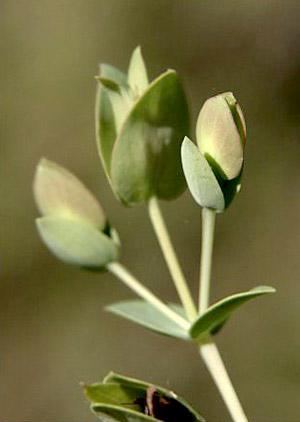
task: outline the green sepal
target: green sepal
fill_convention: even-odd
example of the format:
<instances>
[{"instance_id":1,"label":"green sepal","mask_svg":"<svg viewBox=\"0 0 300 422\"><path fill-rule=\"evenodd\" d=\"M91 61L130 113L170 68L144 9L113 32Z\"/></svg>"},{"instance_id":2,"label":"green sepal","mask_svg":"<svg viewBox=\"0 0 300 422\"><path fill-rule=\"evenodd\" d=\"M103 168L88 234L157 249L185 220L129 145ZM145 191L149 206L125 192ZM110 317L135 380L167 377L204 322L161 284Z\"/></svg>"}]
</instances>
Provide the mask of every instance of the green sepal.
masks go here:
<instances>
[{"instance_id":1,"label":"green sepal","mask_svg":"<svg viewBox=\"0 0 300 422\"><path fill-rule=\"evenodd\" d=\"M97 84L96 97L95 120L96 124L95 128L96 134L96 143L100 158L105 172L112 189L114 188L111 181L110 172L110 168L111 156L113 148L116 138L117 134L113 109L110 100L109 95L107 91L102 84L98 82Z\"/></svg>"},{"instance_id":2,"label":"green sepal","mask_svg":"<svg viewBox=\"0 0 300 422\"><path fill-rule=\"evenodd\" d=\"M126 86L127 84L127 75L123 72L117 68L109 64L104 63L100 65L100 71L99 75L104 78L109 79L113 81L117 84Z\"/></svg>"},{"instance_id":3,"label":"green sepal","mask_svg":"<svg viewBox=\"0 0 300 422\"><path fill-rule=\"evenodd\" d=\"M127 75L115 67L108 64L100 64L100 75L96 77L98 82L97 84L95 108L95 120L96 124L95 128L96 134L96 142L99 154L104 170L112 188L113 189L110 176L110 166L112 150L117 136L117 128L115 116L116 107L112 107L118 103L122 106L123 101L121 94L121 88L128 91L129 87L127 83Z\"/></svg>"},{"instance_id":4,"label":"green sepal","mask_svg":"<svg viewBox=\"0 0 300 422\"><path fill-rule=\"evenodd\" d=\"M105 307L107 311L122 317L142 326L155 332L171 337L178 338L184 340L190 340L189 332L180 326L175 322L149 303L139 299L127 300L111 304ZM170 307L179 314L184 317L184 310L180 305L170 304Z\"/></svg>"},{"instance_id":5,"label":"green sepal","mask_svg":"<svg viewBox=\"0 0 300 422\"><path fill-rule=\"evenodd\" d=\"M121 127L131 108L134 101L134 97L132 92L129 86L119 85L113 80L99 76L97 81L100 83L107 94L111 105L116 131L118 133Z\"/></svg>"},{"instance_id":6,"label":"green sepal","mask_svg":"<svg viewBox=\"0 0 300 422\"><path fill-rule=\"evenodd\" d=\"M153 195L163 199L172 199L181 194L185 188L185 182L180 161L180 144L183 137L188 131L188 112L186 100L182 86L175 71L169 70L151 83L146 91L136 102L125 120L113 149L110 170L114 188L118 195L126 205L133 205L148 199Z\"/></svg>"},{"instance_id":7,"label":"green sepal","mask_svg":"<svg viewBox=\"0 0 300 422\"><path fill-rule=\"evenodd\" d=\"M120 251L119 245L117 241L103 233L84 221L78 219L74 219L58 217L41 217L36 220L37 228L42 239L46 245L56 257L67 263L91 269L101 268L108 263L119 259ZM115 239L116 239L115 231L113 231Z\"/></svg>"},{"instance_id":8,"label":"green sepal","mask_svg":"<svg viewBox=\"0 0 300 422\"><path fill-rule=\"evenodd\" d=\"M193 339L197 339L201 335L206 333L215 331L221 324L226 322L230 315L242 305L252 299L269 293L274 293L275 291L274 287L264 286L259 286L257 287L245 292L232 295L225 298L219 301L212 305L200 316L193 323L189 331L190 335Z\"/></svg>"},{"instance_id":9,"label":"green sepal","mask_svg":"<svg viewBox=\"0 0 300 422\"><path fill-rule=\"evenodd\" d=\"M141 96L147 88L149 84L147 73L147 71L141 51L141 47L139 45L133 52L131 58L128 71L127 83L131 88L134 94L135 98L137 98Z\"/></svg>"},{"instance_id":10,"label":"green sepal","mask_svg":"<svg viewBox=\"0 0 300 422\"><path fill-rule=\"evenodd\" d=\"M225 199L217 179L212 169L206 159L201 153L196 145L187 137L185 137L181 148L182 165L185 177L190 191L196 202L203 207L213 209L220 213L220 212L224 211L225 205Z\"/></svg>"}]
</instances>

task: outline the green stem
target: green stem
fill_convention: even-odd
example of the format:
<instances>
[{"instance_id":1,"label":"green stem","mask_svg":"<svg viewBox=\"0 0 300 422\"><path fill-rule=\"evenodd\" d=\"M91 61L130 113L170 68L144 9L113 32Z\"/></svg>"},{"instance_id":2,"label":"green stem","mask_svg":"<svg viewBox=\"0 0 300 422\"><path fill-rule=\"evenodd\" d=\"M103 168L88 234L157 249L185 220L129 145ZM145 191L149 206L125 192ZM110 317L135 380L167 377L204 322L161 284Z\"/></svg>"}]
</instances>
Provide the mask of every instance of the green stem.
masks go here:
<instances>
[{"instance_id":1,"label":"green stem","mask_svg":"<svg viewBox=\"0 0 300 422\"><path fill-rule=\"evenodd\" d=\"M200 345L199 350L200 354L214 381L234 422L248 422L247 418L236 393L217 347L209 335ZM201 260L200 277L199 300L199 313L202 314L209 307L211 273L215 220L216 215L214 210L203 208L202 215L202 237Z\"/></svg>"},{"instance_id":2,"label":"green stem","mask_svg":"<svg viewBox=\"0 0 300 422\"><path fill-rule=\"evenodd\" d=\"M230 378L221 357L216 344L212 342L208 342L208 343L201 345L199 350L200 354L208 369L221 395L232 418L236 422L249 422L245 414L238 397L235 391Z\"/></svg>"},{"instance_id":3,"label":"green stem","mask_svg":"<svg viewBox=\"0 0 300 422\"><path fill-rule=\"evenodd\" d=\"M132 290L139 296L152 305L183 328L186 330L189 329L190 325L188 321L180 316L180 315L171 309L148 289L126 269L121 263L117 262L111 262L106 265L107 270L109 271L118 278L128 287Z\"/></svg>"},{"instance_id":4,"label":"green stem","mask_svg":"<svg viewBox=\"0 0 300 422\"><path fill-rule=\"evenodd\" d=\"M200 273L199 300L199 313L201 314L208 308L209 304L210 290L211 270L211 266L213 250L214 231L215 225L215 218L216 214L214 210L206 208L203 208L202 213L202 240L200 269Z\"/></svg>"},{"instance_id":5,"label":"green stem","mask_svg":"<svg viewBox=\"0 0 300 422\"><path fill-rule=\"evenodd\" d=\"M197 310L193 299L182 270L179 264L177 256L170 238L170 236L160 209L158 201L156 197L152 197L148 202L148 210L151 221L159 243L176 288L178 294L185 310L189 320L192 321L197 317Z\"/></svg>"}]
</instances>

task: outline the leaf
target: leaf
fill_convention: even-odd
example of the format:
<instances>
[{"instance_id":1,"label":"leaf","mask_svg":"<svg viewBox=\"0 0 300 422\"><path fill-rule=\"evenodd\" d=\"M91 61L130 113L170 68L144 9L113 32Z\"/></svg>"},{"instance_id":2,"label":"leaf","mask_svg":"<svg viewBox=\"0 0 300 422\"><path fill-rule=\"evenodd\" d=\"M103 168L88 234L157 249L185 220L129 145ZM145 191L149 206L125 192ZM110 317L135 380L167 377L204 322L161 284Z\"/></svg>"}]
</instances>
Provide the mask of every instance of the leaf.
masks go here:
<instances>
[{"instance_id":1,"label":"leaf","mask_svg":"<svg viewBox=\"0 0 300 422\"><path fill-rule=\"evenodd\" d=\"M138 411L132 410L132 409L119 406L104 404L98 404L92 405L92 409L100 419L103 422L116 422L114 421L123 422L138 422L149 421L156 422L159 420L152 417L142 413Z\"/></svg>"},{"instance_id":2,"label":"leaf","mask_svg":"<svg viewBox=\"0 0 300 422\"><path fill-rule=\"evenodd\" d=\"M188 410L190 414L189 422L191 421L196 422L205 422L205 419L195 411L185 399L179 396L175 393L162 387L143 381L133 378L124 376L111 372L105 378L103 382L106 384L110 384L111 383L120 385L124 388L130 387L139 389L145 393L149 387L154 387L159 395L170 399L175 400ZM178 422L175 419L174 422Z\"/></svg>"},{"instance_id":3,"label":"leaf","mask_svg":"<svg viewBox=\"0 0 300 422\"><path fill-rule=\"evenodd\" d=\"M215 209L218 212L222 212L225 207L225 202L223 194L219 184L210 166L195 144L186 136L182 144L181 153L183 170L190 191L196 202L203 207Z\"/></svg>"},{"instance_id":4,"label":"leaf","mask_svg":"<svg viewBox=\"0 0 300 422\"><path fill-rule=\"evenodd\" d=\"M153 331L172 337L179 338L185 340L190 340L188 330L185 330L175 322L162 313L156 308L150 304L142 300L137 299L135 300L129 300L117 302L110 305L105 308L108 311L138 324ZM175 311L183 308L173 304L172 306Z\"/></svg>"},{"instance_id":5,"label":"leaf","mask_svg":"<svg viewBox=\"0 0 300 422\"><path fill-rule=\"evenodd\" d=\"M146 67L143 59L140 45L133 52L131 58L129 66L128 75L128 83L133 91L136 98L142 95L149 85Z\"/></svg>"},{"instance_id":6,"label":"leaf","mask_svg":"<svg viewBox=\"0 0 300 422\"><path fill-rule=\"evenodd\" d=\"M141 406L137 403L135 403L136 399L145 399L146 395L146 388L130 384L124 385L120 383L109 382L107 383L97 383L89 385L83 385L86 396L92 405L92 410L101 418L113 417L113 420L119 421L128 420L126 418L133 418L132 420L138 416L142 420L148 420L150 419L142 419L144 415L140 412L142 411Z\"/></svg>"},{"instance_id":7,"label":"leaf","mask_svg":"<svg viewBox=\"0 0 300 422\"><path fill-rule=\"evenodd\" d=\"M43 217L36 220L38 230L44 242L54 255L63 261L68 263L90 268L99 268L110 262L118 259L119 255L119 247L111 238L83 221L76 219L53 217Z\"/></svg>"},{"instance_id":8,"label":"leaf","mask_svg":"<svg viewBox=\"0 0 300 422\"><path fill-rule=\"evenodd\" d=\"M138 397L144 396L145 392L143 389L133 386L123 386L118 383L95 383L90 385L83 384L83 386L86 396L91 403L101 403L117 405L121 403L126 404L132 403Z\"/></svg>"},{"instance_id":9,"label":"leaf","mask_svg":"<svg viewBox=\"0 0 300 422\"><path fill-rule=\"evenodd\" d=\"M137 100L125 121L114 146L111 161L111 177L117 193L126 205L133 205L148 199L154 194L160 198L171 199L181 194L185 187L185 182L180 161L180 146L181 140L188 130L188 111L183 89L175 71L169 70L152 82L142 97Z\"/></svg>"},{"instance_id":10,"label":"leaf","mask_svg":"<svg viewBox=\"0 0 300 422\"><path fill-rule=\"evenodd\" d=\"M273 287L265 286L259 286L257 287L245 292L232 295L225 298L217 302L208 308L192 325L190 329L190 333L191 337L195 339L199 337L202 333L210 332L214 330L223 322L238 308L245 303L252 299L266 294L275 292L275 289Z\"/></svg>"}]
</instances>

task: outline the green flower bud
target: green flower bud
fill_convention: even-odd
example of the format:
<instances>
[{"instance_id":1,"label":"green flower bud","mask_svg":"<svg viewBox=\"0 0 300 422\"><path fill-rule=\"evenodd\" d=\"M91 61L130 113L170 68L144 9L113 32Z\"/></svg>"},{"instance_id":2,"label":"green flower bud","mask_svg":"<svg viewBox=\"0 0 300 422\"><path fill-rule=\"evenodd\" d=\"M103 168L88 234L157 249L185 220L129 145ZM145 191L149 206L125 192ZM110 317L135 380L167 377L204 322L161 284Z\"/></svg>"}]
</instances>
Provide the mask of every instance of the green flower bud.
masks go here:
<instances>
[{"instance_id":1,"label":"green flower bud","mask_svg":"<svg viewBox=\"0 0 300 422\"><path fill-rule=\"evenodd\" d=\"M134 205L148 199L153 195L165 199L171 199L181 194L185 188L185 184L180 161L180 147L181 139L188 130L188 113L186 100L182 86L175 71L168 70L153 81L149 84L146 67L139 46L132 54L127 74L109 65L101 65L98 79L98 88L96 100L96 135L98 148L104 169L115 194L126 205Z\"/></svg>"},{"instance_id":2,"label":"green flower bud","mask_svg":"<svg viewBox=\"0 0 300 422\"><path fill-rule=\"evenodd\" d=\"M205 422L204 418L197 412L181 397L171 391L140 380L123 376L113 373L109 373L102 382L89 385L82 384L86 395L91 404L92 411L102 420L114 422L120 422L127 421L136 422L157 421L174 422L178 421L187 422Z\"/></svg>"},{"instance_id":3,"label":"green flower bud","mask_svg":"<svg viewBox=\"0 0 300 422\"><path fill-rule=\"evenodd\" d=\"M240 107L235 98L231 92L227 92L208 99L204 104L199 114L196 127L196 135L197 141L200 151L207 159L216 172L225 180L231 180L235 178L240 174L243 164L246 135L246 130L245 121Z\"/></svg>"},{"instance_id":4,"label":"green flower bud","mask_svg":"<svg viewBox=\"0 0 300 422\"><path fill-rule=\"evenodd\" d=\"M214 209L217 212L222 212L227 208L240 188L240 180L242 175L244 156L244 150L246 138L246 130L245 121L241 109L232 93L224 93L211 98L206 101L200 111L196 128L196 134L198 147L186 136L183 142L181 151L182 161L182 165L188 186L196 202L203 207Z\"/></svg>"},{"instance_id":5,"label":"green flower bud","mask_svg":"<svg viewBox=\"0 0 300 422\"><path fill-rule=\"evenodd\" d=\"M42 239L51 251L60 259L68 263L90 268L101 268L107 263L118 259L119 253L119 242L115 230L110 228L101 206L93 195L78 178L64 168L43 158L39 163L36 170L33 187L36 202L42 217L36 219L37 228Z\"/></svg>"}]
</instances>

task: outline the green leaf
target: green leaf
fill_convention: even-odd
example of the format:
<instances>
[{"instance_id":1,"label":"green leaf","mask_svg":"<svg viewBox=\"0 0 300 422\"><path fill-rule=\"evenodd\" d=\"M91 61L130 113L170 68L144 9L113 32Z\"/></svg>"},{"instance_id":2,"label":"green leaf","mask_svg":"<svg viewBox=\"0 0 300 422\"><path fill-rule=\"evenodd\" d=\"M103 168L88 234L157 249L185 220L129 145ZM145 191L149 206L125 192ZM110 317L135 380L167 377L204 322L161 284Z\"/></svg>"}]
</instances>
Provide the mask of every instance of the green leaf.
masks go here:
<instances>
[{"instance_id":1,"label":"green leaf","mask_svg":"<svg viewBox=\"0 0 300 422\"><path fill-rule=\"evenodd\" d=\"M108 311L145 327L151 330L167 336L178 338L185 340L190 340L188 330L186 330L177 324L150 304L142 300L137 299L135 300L129 300L117 302L110 305L105 308ZM182 307L177 305L172 304L172 308L177 312L182 314Z\"/></svg>"},{"instance_id":2,"label":"green leaf","mask_svg":"<svg viewBox=\"0 0 300 422\"><path fill-rule=\"evenodd\" d=\"M90 268L100 268L109 262L119 259L119 247L110 237L83 221L74 219L57 217L43 217L36 220L38 231L44 242L56 257L67 263Z\"/></svg>"},{"instance_id":3,"label":"green leaf","mask_svg":"<svg viewBox=\"0 0 300 422\"><path fill-rule=\"evenodd\" d=\"M142 413L138 411L132 410L132 409L114 405L102 404L96 404L92 405L92 409L96 414L102 422L116 422L114 421L123 422L138 422L149 421L156 422L159 420L157 419Z\"/></svg>"},{"instance_id":4,"label":"green leaf","mask_svg":"<svg viewBox=\"0 0 300 422\"><path fill-rule=\"evenodd\" d=\"M116 405L129 403L133 403L136 398L141 396L143 397L145 392L144 389L129 385L127 386L123 386L118 383L96 383L89 385L83 384L86 396L92 404L99 403L111 404Z\"/></svg>"},{"instance_id":5,"label":"green leaf","mask_svg":"<svg viewBox=\"0 0 300 422\"><path fill-rule=\"evenodd\" d=\"M183 142L181 151L183 171L190 191L196 202L203 207L215 209L218 212L222 212L225 206L225 202L223 194L218 182L210 166L195 144L187 137L185 137Z\"/></svg>"},{"instance_id":6,"label":"green leaf","mask_svg":"<svg viewBox=\"0 0 300 422\"><path fill-rule=\"evenodd\" d=\"M147 391L150 387L155 389L158 395L165 399L170 400L177 406L177 410L181 411L183 410L189 421L196 422L204 422L204 420L185 400L171 391L149 383L132 378L110 373L105 378L103 383L97 383L89 385L83 385L86 396L91 403L92 409L102 420L106 421L108 417L113 417L112 421L157 421L157 419L144 414L144 407L143 402L146 404Z\"/></svg>"},{"instance_id":7,"label":"green leaf","mask_svg":"<svg viewBox=\"0 0 300 422\"><path fill-rule=\"evenodd\" d=\"M136 403L136 399L145 399L147 387L143 387L131 384L124 384L117 382L107 382L105 383L97 383L89 385L83 385L86 396L92 405L92 410L100 417L104 418L108 416L113 417L113 420L119 421L128 420L125 418L134 418L131 420L136 420L135 418L139 417L139 420L148 420L150 419L143 419L142 407ZM152 417L150 420L155 420Z\"/></svg>"},{"instance_id":8,"label":"green leaf","mask_svg":"<svg viewBox=\"0 0 300 422\"><path fill-rule=\"evenodd\" d=\"M105 377L104 382L106 384L118 384L124 388L128 388L128 387L140 389L140 395L144 390L144 396L149 387L155 387L158 394L162 396L170 399L175 400L188 410L190 413L190 417L187 421L200 422L205 422L205 419L195 411L185 399L179 396L175 393L162 387L143 381L133 378L124 376L111 372ZM178 422L175 419L174 422ZM184 422L183 420L179 422ZM140 396L143 397L143 395Z\"/></svg>"},{"instance_id":9,"label":"green leaf","mask_svg":"<svg viewBox=\"0 0 300 422\"><path fill-rule=\"evenodd\" d=\"M254 298L270 293L274 293L275 291L274 287L264 286L259 286L257 287L245 292L232 295L221 300L217 302L208 308L192 325L190 329L190 333L191 337L195 339L199 337L201 334L213 331L223 322L238 308L245 303Z\"/></svg>"},{"instance_id":10,"label":"green leaf","mask_svg":"<svg viewBox=\"0 0 300 422\"><path fill-rule=\"evenodd\" d=\"M148 199L154 194L160 198L171 199L181 194L185 187L185 182L180 161L180 148L181 140L188 130L188 111L183 89L177 75L174 71L170 70L160 76L150 84L143 96L136 101L121 129L114 147L111 160L111 175L115 189L125 204L133 205Z\"/></svg>"},{"instance_id":11,"label":"green leaf","mask_svg":"<svg viewBox=\"0 0 300 422\"><path fill-rule=\"evenodd\" d=\"M146 67L143 59L140 46L138 46L133 52L131 58L129 66L128 75L128 83L134 93L135 97L136 98L142 95L149 85Z\"/></svg>"}]
</instances>

